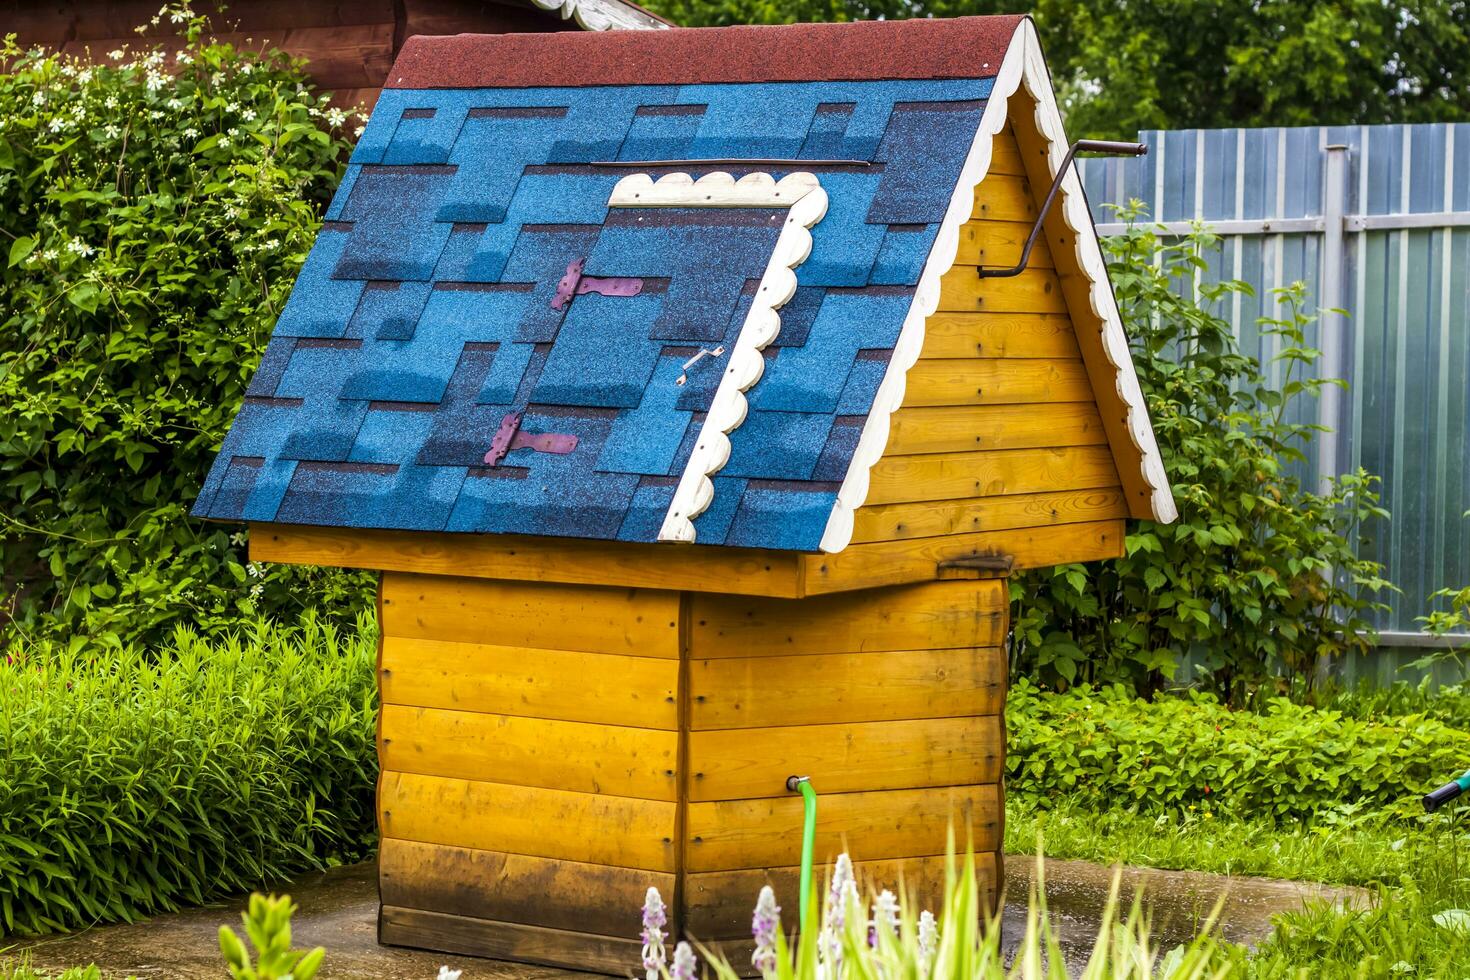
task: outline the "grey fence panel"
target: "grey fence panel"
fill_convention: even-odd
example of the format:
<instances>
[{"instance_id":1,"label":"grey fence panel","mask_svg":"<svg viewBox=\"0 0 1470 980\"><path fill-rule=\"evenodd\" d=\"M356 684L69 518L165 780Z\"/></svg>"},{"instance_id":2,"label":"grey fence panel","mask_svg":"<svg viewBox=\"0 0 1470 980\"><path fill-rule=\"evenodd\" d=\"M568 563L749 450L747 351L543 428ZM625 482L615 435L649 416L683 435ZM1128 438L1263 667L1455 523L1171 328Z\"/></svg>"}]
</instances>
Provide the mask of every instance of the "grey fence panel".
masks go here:
<instances>
[{"instance_id":1,"label":"grey fence panel","mask_svg":"<svg viewBox=\"0 0 1470 980\"><path fill-rule=\"evenodd\" d=\"M1429 593L1470 582L1470 460L1470 127L1469 123L1397 126L1151 131L1139 135L1151 148L1146 158L1082 160L1083 181L1102 231L1117 230L1117 206L1136 198L1147 206L1149 221L1212 223L1222 238L1210 275L1249 282L1256 295L1234 297L1222 314L1231 321L1243 349L1269 364L1280 346L1257 326L1259 317L1278 315L1273 291L1299 279L1307 284L1309 304L1338 304L1347 316L1325 315L1310 339L1351 387L1321 407L1302 404L1302 421L1318 418L1334 427L1309 453L1311 474L1320 477L1361 466L1383 477L1383 497L1393 519L1368 528L1367 553L1383 562L1403 593L1379 620L1386 645L1414 644ZM1342 166L1340 184L1332 184L1331 167Z\"/></svg>"}]
</instances>

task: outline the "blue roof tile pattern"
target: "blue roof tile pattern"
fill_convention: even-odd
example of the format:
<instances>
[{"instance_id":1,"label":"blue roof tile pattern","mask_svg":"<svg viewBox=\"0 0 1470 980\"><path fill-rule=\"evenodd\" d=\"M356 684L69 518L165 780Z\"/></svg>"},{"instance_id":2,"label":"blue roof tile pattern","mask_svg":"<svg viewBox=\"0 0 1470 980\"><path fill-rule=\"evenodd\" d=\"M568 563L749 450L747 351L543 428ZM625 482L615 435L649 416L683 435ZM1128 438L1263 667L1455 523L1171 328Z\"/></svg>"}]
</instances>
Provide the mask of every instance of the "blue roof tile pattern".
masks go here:
<instances>
[{"instance_id":1,"label":"blue roof tile pattern","mask_svg":"<svg viewBox=\"0 0 1470 980\"><path fill-rule=\"evenodd\" d=\"M773 344L744 422L731 433L731 459L713 478L715 500L694 522L698 543L816 551L979 121L989 79L928 81L806 82L500 89L384 90L193 512L211 519L411 530L532 534L655 542L726 363L707 356L684 370L695 353L735 343L785 218L782 209L608 208L609 193L627 173L671 171L639 161L687 161L685 173L813 170L830 199ZM501 421L520 412L520 434L576 436L576 447L563 455L519 445L493 466L485 458ZM561 279L579 259L585 276L637 281L636 295L577 294L563 309L551 306ZM700 164L720 157L814 162L747 166Z\"/></svg>"}]
</instances>

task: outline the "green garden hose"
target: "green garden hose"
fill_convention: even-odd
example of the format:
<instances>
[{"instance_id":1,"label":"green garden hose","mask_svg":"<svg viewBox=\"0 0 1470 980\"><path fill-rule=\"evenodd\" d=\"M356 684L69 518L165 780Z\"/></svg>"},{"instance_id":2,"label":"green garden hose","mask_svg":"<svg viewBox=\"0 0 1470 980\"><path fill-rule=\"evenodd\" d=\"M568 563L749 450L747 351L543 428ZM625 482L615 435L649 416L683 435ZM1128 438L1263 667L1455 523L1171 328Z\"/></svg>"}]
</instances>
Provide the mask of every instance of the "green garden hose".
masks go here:
<instances>
[{"instance_id":1,"label":"green garden hose","mask_svg":"<svg viewBox=\"0 0 1470 980\"><path fill-rule=\"evenodd\" d=\"M804 818L802 852L800 871L800 890L799 903L800 921L803 927L806 923L808 906L812 889L812 869L814 852L817 796L808 776L790 776L785 784L789 791L802 793L804 801Z\"/></svg>"}]
</instances>

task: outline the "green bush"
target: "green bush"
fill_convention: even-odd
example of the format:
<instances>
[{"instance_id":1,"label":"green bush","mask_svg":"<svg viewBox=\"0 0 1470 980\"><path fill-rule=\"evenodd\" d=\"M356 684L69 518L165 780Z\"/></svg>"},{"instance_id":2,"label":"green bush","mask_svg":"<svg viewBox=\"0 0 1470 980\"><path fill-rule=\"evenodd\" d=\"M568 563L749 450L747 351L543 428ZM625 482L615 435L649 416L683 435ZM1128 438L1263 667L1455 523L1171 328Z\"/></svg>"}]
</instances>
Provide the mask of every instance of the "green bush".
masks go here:
<instances>
[{"instance_id":1,"label":"green bush","mask_svg":"<svg viewBox=\"0 0 1470 980\"><path fill-rule=\"evenodd\" d=\"M1141 813L1179 811L1281 822L1365 810L1388 809L1408 815L1418 809L1418 795L1470 763L1470 733L1419 716L1383 721L1360 719L1275 698L1260 712L1230 710L1206 692L1149 701L1132 696L1120 686L1043 695L1025 678L1016 683L1009 700L1008 790L1027 802L1058 800L1093 809L1122 808Z\"/></svg>"},{"instance_id":2,"label":"green bush","mask_svg":"<svg viewBox=\"0 0 1470 980\"><path fill-rule=\"evenodd\" d=\"M164 13L183 24L187 41L177 58L158 49L94 52L95 65L0 43L0 223L0 563L0 628L9 609L19 632L66 634L114 646L162 639L174 621L213 631L260 612L279 614L316 603L343 613L366 606L364 579L338 572L273 569L251 576L237 529L193 521L187 517L336 185L348 143L337 130L347 119L306 85L302 66L277 51L247 52L209 40L205 22L179 6Z\"/></svg>"},{"instance_id":3,"label":"green bush","mask_svg":"<svg viewBox=\"0 0 1470 980\"><path fill-rule=\"evenodd\" d=\"M29 934L139 916L258 886L294 873L366 856L374 841L375 628L368 616L350 633L308 617L291 630L262 624L208 642L180 627L162 650L107 652L15 648L0 670L0 933Z\"/></svg>"},{"instance_id":4,"label":"green bush","mask_svg":"<svg viewBox=\"0 0 1470 980\"><path fill-rule=\"evenodd\" d=\"M1240 353L1229 322L1216 312L1249 287L1240 282L1209 283L1205 257L1216 241L1203 231L1166 244L1145 226L1131 225L1127 234L1108 240L1113 284L1132 342L1133 355L1180 516L1169 526L1146 521L1130 526L1122 559L1034 571L1012 579L1015 632L1012 669L1062 689L1073 683L1124 683L1139 690L1158 689L1191 651L1216 692L1237 702L1262 685L1311 679L1318 658L1367 650L1373 639L1366 613L1379 606L1371 596L1388 587L1379 565L1355 555L1362 522L1387 515L1378 505L1375 479L1362 472L1344 475L1325 493L1310 492L1293 470L1317 426L1292 420L1315 410L1302 402L1322 387L1309 376L1317 354L1305 341L1314 319L1305 310L1301 283L1275 293L1280 316L1260 321L1260 332L1279 345L1279 387L1273 387L1257 361Z\"/></svg>"}]
</instances>

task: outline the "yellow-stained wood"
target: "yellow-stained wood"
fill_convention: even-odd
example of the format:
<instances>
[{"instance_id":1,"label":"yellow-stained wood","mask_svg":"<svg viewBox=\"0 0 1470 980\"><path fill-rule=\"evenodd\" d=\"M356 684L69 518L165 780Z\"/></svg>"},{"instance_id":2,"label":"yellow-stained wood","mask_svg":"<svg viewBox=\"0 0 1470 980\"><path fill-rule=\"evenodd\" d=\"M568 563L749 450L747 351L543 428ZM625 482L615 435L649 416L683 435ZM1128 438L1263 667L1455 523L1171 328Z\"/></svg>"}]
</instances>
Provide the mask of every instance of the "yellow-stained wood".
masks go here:
<instances>
[{"instance_id":1,"label":"yellow-stained wood","mask_svg":"<svg viewBox=\"0 0 1470 980\"><path fill-rule=\"evenodd\" d=\"M908 371L903 407L955 406L985 404L1081 402L1091 400L1091 388L1085 367L1080 360L1036 359L957 358L919 361Z\"/></svg>"},{"instance_id":2,"label":"yellow-stained wood","mask_svg":"<svg viewBox=\"0 0 1470 980\"><path fill-rule=\"evenodd\" d=\"M1008 123L992 140L990 164L987 169L987 176L999 174L1027 177L1025 164L1021 157L1012 126Z\"/></svg>"},{"instance_id":3,"label":"yellow-stained wood","mask_svg":"<svg viewBox=\"0 0 1470 980\"><path fill-rule=\"evenodd\" d=\"M1005 726L1000 715L693 732L690 737L691 800L696 802L789 796L785 783L796 767L826 794L992 783L1000 780Z\"/></svg>"},{"instance_id":4,"label":"yellow-stained wood","mask_svg":"<svg viewBox=\"0 0 1470 980\"><path fill-rule=\"evenodd\" d=\"M1001 811L999 785L984 785L821 795L815 858L828 862L843 850L875 860L945 853L951 825L960 841L971 831L976 851L990 851L999 846ZM802 845L803 800L792 793L784 797L718 802L691 802L688 806L688 873L799 865Z\"/></svg>"},{"instance_id":5,"label":"yellow-stained wood","mask_svg":"<svg viewBox=\"0 0 1470 980\"><path fill-rule=\"evenodd\" d=\"M617 796L673 801L677 799L677 732L518 717L508 715L384 704L380 716L380 759L385 770ZM567 684L577 684L576 678L567 677Z\"/></svg>"},{"instance_id":6,"label":"yellow-stained wood","mask_svg":"<svg viewBox=\"0 0 1470 980\"><path fill-rule=\"evenodd\" d=\"M751 896L767 885L773 888L778 903L784 910L798 907L800 866L788 866L690 874L686 886L688 932L695 937L744 938L750 934ZM901 886L910 908L933 909L942 907L947 857L942 855L872 861L854 860L853 867L863 895L875 895L885 888L898 895ZM995 894L996 854L982 851L973 858L984 909L993 907ZM813 867L813 880L825 881L831 873L831 864Z\"/></svg>"},{"instance_id":7,"label":"yellow-stained wood","mask_svg":"<svg viewBox=\"0 0 1470 980\"><path fill-rule=\"evenodd\" d=\"M1057 273L1050 269L1031 267L1016 276L980 278L977 266L955 265L941 278L938 310L945 311L1040 313L1066 313L1068 306Z\"/></svg>"},{"instance_id":8,"label":"yellow-stained wood","mask_svg":"<svg viewBox=\"0 0 1470 980\"><path fill-rule=\"evenodd\" d=\"M1094 489L866 506L857 510L853 543L927 537L1001 529L1043 526L1128 517L1127 506L1120 488Z\"/></svg>"},{"instance_id":9,"label":"yellow-stained wood","mask_svg":"<svg viewBox=\"0 0 1470 980\"><path fill-rule=\"evenodd\" d=\"M1124 523L1121 519L1044 527L992 531L941 537L856 544L835 555L807 555L807 590L815 596L826 590L839 591L874 588L906 580L922 568L935 568L944 561L977 556L1010 556L1017 570L1118 557L1123 553Z\"/></svg>"},{"instance_id":10,"label":"yellow-stained wood","mask_svg":"<svg viewBox=\"0 0 1470 980\"><path fill-rule=\"evenodd\" d=\"M628 972L628 964L639 962L641 943L637 940L513 923L506 923L386 905L379 910L379 942L388 945L401 945L500 960L542 964L616 976Z\"/></svg>"},{"instance_id":11,"label":"yellow-stained wood","mask_svg":"<svg viewBox=\"0 0 1470 980\"><path fill-rule=\"evenodd\" d=\"M381 836L437 844L663 872L674 871L675 803L386 771L381 775L378 797Z\"/></svg>"},{"instance_id":12,"label":"yellow-stained wood","mask_svg":"<svg viewBox=\"0 0 1470 980\"><path fill-rule=\"evenodd\" d=\"M382 584L384 619L382 627L387 635L465 642L646 657L677 658L679 654L678 618L679 596L677 592L545 583L524 583L443 576L385 573Z\"/></svg>"},{"instance_id":13,"label":"yellow-stained wood","mask_svg":"<svg viewBox=\"0 0 1470 980\"><path fill-rule=\"evenodd\" d=\"M1038 204L1028 177L991 172L975 189L973 218L983 220L1033 222L1039 212ZM1043 192L1048 185L1043 183Z\"/></svg>"},{"instance_id":14,"label":"yellow-stained wood","mask_svg":"<svg viewBox=\"0 0 1470 980\"><path fill-rule=\"evenodd\" d=\"M670 874L387 838L381 841L378 858L380 896L383 905L620 937L627 933L628 910L641 906L649 886L672 898L676 879Z\"/></svg>"},{"instance_id":15,"label":"yellow-stained wood","mask_svg":"<svg viewBox=\"0 0 1470 980\"><path fill-rule=\"evenodd\" d=\"M1069 447L1074 446L1106 446L1106 435L1095 407L1090 401L1047 405L951 406L902 408L891 417L889 438L882 461L875 468L884 467L892 457L920 454L963 453L974 451ZM908 493L924 496L927 490L922 486L913 486Z\"/></svg>"},{"instance_id":16,"label":"yellow-stained wood","mask_svg":"<svg viewBox=\"0 0 1470 980\"><path fill-rule=\"evenodd\" d=\"M255 561L382 570L533 582L551 582L791 597L801 596L798 561L794 553L669 543L655 544L490 534L482 535L255 524L250 525L250 558Z\"/></svg>"},{"instance_id":17,"label":"yellow-stained wood","mask_svg":"<svg viewBox=\"0 0 1470 980\"><path fill-rule=\"evenodd\" d=\"M1093 310L1090 285L1084 276L1076 252L1077 242L1063 215L1063 208L1054 205L1044 223L1044 234L1051 248L1063 295L1071 314L1110 444L1120 461L1120 474L1133 517L1146 519L1152 517L1151 492L1143 478L1138 462L1139 456L1126 423L1127 407L1117 392L1117 373L1102 345L1101 334L1103 323ZM1047 144L1036 127L1033 99L1023 91L1015 95L1015 138L1034 187L1049 186L1051 179Z\"/></svg>"},{"instance_id":18,"label":"yellow-stained wood","mask_svg":"<svg viewBox=\"0 0 1470 980\"><path fill-rule=\"evenodd\" d=\"M884 457L871 471L867 506L923 499L948 499L1110 487L1119 483L1111 453L1106 446L1084 445L1058 448L1017 449Z\"/></svg>"},{"instance_id":19,"label":"yellow-stained wood","mask_svg":"<svg viewBox=\"0 0 1470 980\"><path fill-rule=\"evenodd\" d=\"M391 704L510 714L517 716L669 730L678 730L676 696L679 666L676 660L509 647L387 636L383 638L381 677L382 702Z\"/></svg>"},{"instance_id":20,"label":"yellow-stained wood","mask_svg":"<svg viewBox=\"0 0 1470 980\"><path fill-rule=\"evenodd\" d=\"M1009 268L1019 264L1027 238L1033 226L1032 221L971 220L961 227L955 263L963 265ZM1053 261L1043 239L1038 238L1027 264L1028 268L1052 268Z\"/></svg>"},{"instance_id":21,"label":"yellow-stained wood","mask_svg":"<svg viewBox=\"0 0 1470 980\"><path fill-rule=\"evenodd\" d=\"M1043 313L936 312L926 320L921 359L990 357L995 358L1048 358L1072 360L1081 356L1069 317L1063 314Z\"/></svg>"},{"instance_id":22,"label":"yellow-stained wood","mask_svg":"<svg viewBox=\"0 0 1470 980\"><path fill-rule=\"evenodd\" d=\"M999 644L1007 600L1004 582L982 581L974 582L934 582L891 589L880 598L869 595L835 595L798 601L697 595L691 597L689 630L690 658L695 659L989 646Z\"/></svg>"},{"instance_id":23,"label":"yellow-stained wood","mask_svg":"<svg viewBox=\"0 0 1470 980\"><path fill-rule=\"evenodd\" d=\"M1007 661L1000 646L849 654L733 658L693 661L690 666L691 708L690 726L694 731L798 725L813 725L1000 714L1004 708Z\"/></svg>"}]
</instances>

